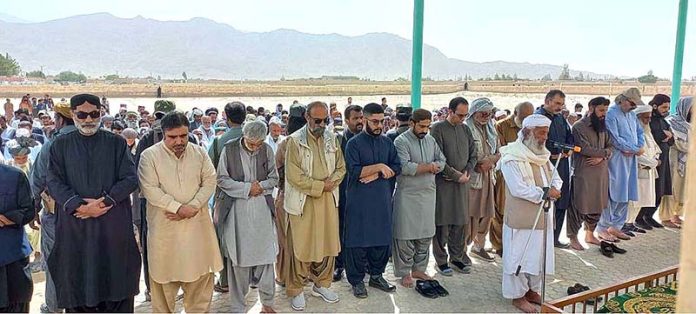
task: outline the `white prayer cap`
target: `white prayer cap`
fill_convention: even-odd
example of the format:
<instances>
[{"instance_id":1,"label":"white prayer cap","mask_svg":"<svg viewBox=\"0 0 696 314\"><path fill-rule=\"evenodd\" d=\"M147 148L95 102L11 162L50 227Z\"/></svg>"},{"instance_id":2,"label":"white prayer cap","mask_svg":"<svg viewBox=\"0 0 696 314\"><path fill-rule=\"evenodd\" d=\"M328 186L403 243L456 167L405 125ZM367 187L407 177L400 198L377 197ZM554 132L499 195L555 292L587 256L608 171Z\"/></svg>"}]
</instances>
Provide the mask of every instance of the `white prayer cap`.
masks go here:
<instances>
[{"instance_id":1,"label":"white prayer cap","mask_svg":"<svg viewBox=\"0 0 696 314\"><path fill-rule=\"evenodd\" d=\"M495 118L499 118L499 117L507 115L507 114L504 110L500 110L496 112L494 116Z\"/></svg>"},{"instance_id":2,"label":"white prayer cap","mask_svg":"<svg viewBox=\"0 0 696 314\"><path fill-rule=\"evenodd\" d=\"M650 112L654 109L651 106L647 105L640 105L635 107L637 108L633 110L636 114L647 113L645 112Z\"/></svg>"},{"instance_id":3,"label":"white prayer cap","mask_svg":"<svg viewBox=\"0 0 696 314\"><path fill-rule=\"evenodd\" d=\"M525 118L522 124L522 128L525 129L529 129L539 127L549 127L551 124L551 120L546 117L546 116L539 114L532 114Z\"/></svg>"}]
</instances>

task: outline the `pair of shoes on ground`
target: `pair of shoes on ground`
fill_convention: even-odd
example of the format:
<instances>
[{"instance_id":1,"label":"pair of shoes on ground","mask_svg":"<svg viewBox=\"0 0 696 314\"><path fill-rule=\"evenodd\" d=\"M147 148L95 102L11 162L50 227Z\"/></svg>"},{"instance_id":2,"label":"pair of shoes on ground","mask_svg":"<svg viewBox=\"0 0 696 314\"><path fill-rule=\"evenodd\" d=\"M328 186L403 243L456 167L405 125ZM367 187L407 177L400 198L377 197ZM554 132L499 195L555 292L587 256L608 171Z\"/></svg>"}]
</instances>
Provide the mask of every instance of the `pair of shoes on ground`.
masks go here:
<instances>
[{"instance_id":1,"label":"pair of shoes on ground","mask_svg":"<svg viewBox=\"0 0 696 314\"><path fill-rule=\"evenodd\" d=\"M383 278L383 276L379 276L374 278L370 277L368 284L370 287L378 289L388 293L396 291L396 286L392 285ZM353 295L357 298L367 298L368 296L367 290L363 282L360 282L352 286Z\"/></svg>"},{"instance_id":2,"label":"pair of shoes on ground","mask_svg":"<svg viewBox=\"0 0 696 314\"><path fill-rule=\"evenodd\" d=\"M440 297L445 297L449 295L449 292L445 288L441 286L437 280L431 279L433 280L417 280L415 290L421 295L425 297L434 299Z\"/></svg>"},{"instance_id":3,"label":"pair of shoes on ground","mask_svg":"<svg viewBox=\"0 0 696 314\"><path fill-rule=\"evenodd\" d=\"M661 229L665 227L651 217L636 217L636 218L633 224L635 226L638 228L646 230Z\"/></svg>"},{"instance_id":4,"label":"pair of shoes on ground","mask_svg":"<svg viewBox=\"0 0 696 314\"><path fill-rule=\"evenodd\" d=\"M579 283L577 283L573 286L571 286L567 288L567 293L569 296L575 294L590 290L590 288ZM594 305L595 301L597 302L601 302L602 301L602 297L597 297L595 298L586 300L584 304L590 305Z\"/></svg>"},{"instance_id":5,"label":"pair of shoes on ground","mask_svg":"<svg viewBox=\"0 0 696 314\"><path fill-rule=\"evenodd\" d=\"M614 254L614 253L621 254L625 254L627 251L616 246L616 244L604 241L602 241L600 245L600 250L601 254L607 257L612 258L613 258Z\"/></svg>"},{"instance_id":6,"label":"pair of shoes on ground","mask_svg":"<svg viewBox=\"0 0 696 314\"><path fill-rule=\"evenodd\" d=\"M328 303L335 303L340 300L337 294L331 290L327 288L323 287L318 287L314 284L310 295L318 297L322 299ZM291 302L291 306L293 310L298 311L303 311L306 306L306 301L303 293L300 294L292 298Z\"/></svg>"}]
</instances>

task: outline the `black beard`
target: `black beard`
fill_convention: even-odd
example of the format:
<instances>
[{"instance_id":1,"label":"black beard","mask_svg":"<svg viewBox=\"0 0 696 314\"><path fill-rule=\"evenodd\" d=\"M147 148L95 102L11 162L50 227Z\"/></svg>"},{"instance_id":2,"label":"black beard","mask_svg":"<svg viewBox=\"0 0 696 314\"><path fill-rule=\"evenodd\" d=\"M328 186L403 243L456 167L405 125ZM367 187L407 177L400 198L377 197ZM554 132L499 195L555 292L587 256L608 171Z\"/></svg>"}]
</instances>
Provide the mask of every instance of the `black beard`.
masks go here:
<instances>
[{"instance_id":1,"label":"black beard","mask_svg":"<svg viewBox=\"0 0 696 314\"><path fill-rule=\"evenodd\" d=\"M377 136L381 135L382 130L380 128L379 133L375 133L375 131L368 125L365 129L366 133L372 136Z\"/></svg>"},{"instance_id":2,"label":"black beard","mask_svg":"<svg viewBox=\"0 0 696 314\"><path fill-rule=\"evenodd\" d=\"M605 119L601 119L594 114L596 113L591 113L590 116L591 123L590 123L593 129L598 133L604 132L606 129Z\"/></svg>"}]
</instances>

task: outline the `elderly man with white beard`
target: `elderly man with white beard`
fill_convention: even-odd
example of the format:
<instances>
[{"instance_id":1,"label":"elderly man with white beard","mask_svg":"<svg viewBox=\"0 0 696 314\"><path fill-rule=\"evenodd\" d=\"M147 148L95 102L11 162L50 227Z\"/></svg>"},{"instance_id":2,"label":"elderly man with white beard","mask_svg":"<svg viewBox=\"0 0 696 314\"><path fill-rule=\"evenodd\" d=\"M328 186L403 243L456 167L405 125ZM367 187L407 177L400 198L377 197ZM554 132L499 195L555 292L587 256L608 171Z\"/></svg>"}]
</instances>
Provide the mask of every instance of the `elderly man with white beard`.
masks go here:
<instances>
[{"instance_id":1,"label":"elderly man with white beard","mask_svg":"<svg viewBox=\"0 0 696 314\"><path fill-rule=\"evenodd\" d=\"M551 121L543 115L533 114L524 119L517 141L500 148L501 158L499 165L506 183L506 198L503 231L503 265L502 290L504 298L511 299L514 306L526 313L538 312L535 304L540 305L542 300L539 292L541 288L543 267L542 254L546 249L546 274L553 274L554 267L553 240L553 207L548 211L545 218L540 216L535 228L535 219L541 203L546 199L555 201L561 197L561 189L563 182L557 173L553 173L553 166L549 160L551 154L545 147ZM546 240L543 235L543 228L547 229ZM519 274L515 275L519 264L521 266ZM529 247L525 245L529 239Z\"/></svg>"}]
</instances>

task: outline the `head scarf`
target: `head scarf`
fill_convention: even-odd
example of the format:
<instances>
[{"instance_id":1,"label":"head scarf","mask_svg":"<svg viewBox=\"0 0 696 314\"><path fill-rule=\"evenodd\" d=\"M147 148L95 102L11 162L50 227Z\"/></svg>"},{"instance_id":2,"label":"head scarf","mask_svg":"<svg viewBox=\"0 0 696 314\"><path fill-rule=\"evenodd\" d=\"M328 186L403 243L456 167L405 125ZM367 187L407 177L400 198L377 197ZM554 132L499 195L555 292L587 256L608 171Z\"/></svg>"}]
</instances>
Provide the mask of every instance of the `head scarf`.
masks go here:
<instances>
[{"instance_id":1,"label":"head scarf","mask_svg":"<svg viewBox=\"0 0 696 314\"><path fill-rule=\"evenodd\" d=\"M668 116L666 119L670 126L674 134L675 139L683 141L688 143L689 139L689 135L691 127L690 122L687 122L687 118L691 109L693 101L693 97L690 96L681 98L676 108L676 114ZM678 172L681 177L685 176L687 158L688 154L684 152L678 152L677 158L678 160Z\"/></svg>"},{"instance_id":2,"label":"head scarf","mask_svg":"<svg viewBox=\"0 0 696 314\"><path fill-rule=\"evenodd\" d=\"M651 106L647 105L640 105L642 106L637 106L635 110L634 108L634 112L636 113L636 115L648 112L652 112L653 108Z\"/></svg>"},{"instance_id":3,"label":"head scarf","mask_svg":"<svg viewBox=\"0 0 696 314\"><path fill-rule=\"evenodd\" d=\"M14 157L16 156L27 155L31 153L31 148L37 146L38 144L30 135L29 131L25 129L18 129L16 132L16 138L13 140L7 142L7 148L10 155Z\"/></svg>"},{"instance_id":4,"label":"head scarf","mask_svg":"<svg viewBox=\"0 0 696 314\"><path fill-rule=\"evenodd\" d=\"M469 111L469 115L466 120L466 124L472 128L472 133L474 134L474 138L480 141L481 139L476 127L476 122L474 118L475 113L480 112L492 112L494 106L489 98L477 98L471 103L471 107ZM497 133L492 119L490 119L483 127L487 135L487 143L489 144L491 153L496 152L498 140L497 139Z\"/></svg>"}]
</instances>

